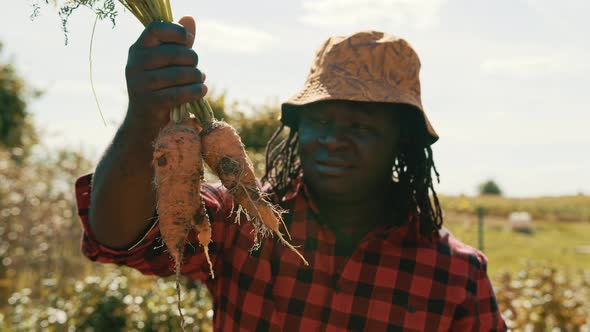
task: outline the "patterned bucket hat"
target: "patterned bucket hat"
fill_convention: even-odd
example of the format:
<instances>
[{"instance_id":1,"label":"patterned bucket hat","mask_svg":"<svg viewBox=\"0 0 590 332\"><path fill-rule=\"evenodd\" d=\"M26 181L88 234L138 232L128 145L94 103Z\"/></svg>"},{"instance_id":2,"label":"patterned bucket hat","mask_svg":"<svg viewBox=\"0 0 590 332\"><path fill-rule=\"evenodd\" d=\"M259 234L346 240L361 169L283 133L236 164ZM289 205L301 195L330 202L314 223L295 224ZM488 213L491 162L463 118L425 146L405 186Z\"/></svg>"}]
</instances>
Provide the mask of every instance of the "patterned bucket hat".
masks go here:
<instances>
[{"instance_id":1,"label":"patterned bucket hat","mask_svg":"<svg viewBox=\"0 0 590 332\"><path fill-rule=\"evenodd\" d=\"M416 53L407 41L396 36L376 31L364 31L348 36L331 37L321 46L317 52L303 89L282 104L281 115L281 121L286 125L291 127L297 124L298 113L303 105L326 100L340 100L366 102L399 103L411 105L420 111L423 118L427 145L437 141L439 137L432 126L424 111L421 100L421 93L419 77L420 62Z\"/></svg>"}]
</instances>

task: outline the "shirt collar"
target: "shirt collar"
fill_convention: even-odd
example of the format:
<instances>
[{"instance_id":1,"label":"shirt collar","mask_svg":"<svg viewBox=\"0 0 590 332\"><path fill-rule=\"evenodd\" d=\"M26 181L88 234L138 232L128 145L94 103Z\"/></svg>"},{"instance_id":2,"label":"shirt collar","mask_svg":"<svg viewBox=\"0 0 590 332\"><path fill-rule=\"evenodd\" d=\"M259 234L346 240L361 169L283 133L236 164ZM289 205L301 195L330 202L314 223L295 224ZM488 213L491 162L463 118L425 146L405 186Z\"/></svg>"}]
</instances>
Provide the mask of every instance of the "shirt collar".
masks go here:
<instances>
[{"instance_id":1,"label":"shirt collar","mask_svg":"<svg viewBox=\"0 0 590 332\"><path fill-rule=\"evenodd\" d=\"M290 201L299 196L301 196L316 216L320 213L317 207L310 194L309 189L303 180L303 176L301 173L291 184L291 188L287 192L282 198L281 201L284 202Z\"/></svg>"},{"instance_id":2,"label":"shirt collar","mask_svg":"<svg viewBox=\"0 0 590 332\"><path fill-rule=\"evenodd\" d=\"M381 225L376 227L367 234L364 240L380 239L397 246L404 244L408 245L430 240L420 232L420 223L419 216L415 213L409 213L401 225ZM291 183L291 187L281 199L282 203L296 199L302 199L305 203L312 211L316 217L319 213L318 208L311 196L308 188L303 180L303 175L301 174Z\"/></svg>"}]
</instances>

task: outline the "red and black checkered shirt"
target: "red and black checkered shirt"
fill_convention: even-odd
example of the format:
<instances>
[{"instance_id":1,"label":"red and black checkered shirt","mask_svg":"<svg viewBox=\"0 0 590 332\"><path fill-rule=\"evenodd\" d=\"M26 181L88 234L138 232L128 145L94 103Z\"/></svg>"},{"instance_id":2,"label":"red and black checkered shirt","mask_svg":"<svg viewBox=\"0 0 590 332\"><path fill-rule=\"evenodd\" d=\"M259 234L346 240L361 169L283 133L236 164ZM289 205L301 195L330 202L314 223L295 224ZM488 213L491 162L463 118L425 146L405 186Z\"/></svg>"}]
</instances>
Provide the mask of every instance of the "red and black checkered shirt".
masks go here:
<instances>
[{"instance_id":1,"label":"red and black checkered shirt","mask_svg":"<svg viewBox=\"0 0 590 332\"><path fill-rule=\"evenodd\" d=\"M367 234L350 255L340 256L335 248L335 235L330 229L318 223L317 212L303 185L294 185L294 189L281 200L283 207L289 211L285 219L294 245L298 245L311 265L305 266L293 252L273 239L266 239L259 250L249 253L253 243L252 227L246 223L235 225L231 200L223 189L205 184L201 192L212 222L213 243L209 245L217 279L211 280L208 273L209 269L202 250L198 245L187 245L185 263L181 273L191 278L203 280L211 292L215 309L214 328L220 331L427 331L505 331L506 327L498 309L490 281L486 273L486 257L480 252L460 242L447 232L441 231L440 236L430 240L420 235L417 221L411 222L401 227L378 227ZM130 250L114 250L98 243L95 239L88 224L91 174L79 178L76 184L77 201L84 232L81 250L90 260L129 266L149 275L167 276L173 274L173 263L161 243L157 221L152 225L144 238ZM192 231L188 238L192 244L199 243Z\"/></svg>"}]
</instances>

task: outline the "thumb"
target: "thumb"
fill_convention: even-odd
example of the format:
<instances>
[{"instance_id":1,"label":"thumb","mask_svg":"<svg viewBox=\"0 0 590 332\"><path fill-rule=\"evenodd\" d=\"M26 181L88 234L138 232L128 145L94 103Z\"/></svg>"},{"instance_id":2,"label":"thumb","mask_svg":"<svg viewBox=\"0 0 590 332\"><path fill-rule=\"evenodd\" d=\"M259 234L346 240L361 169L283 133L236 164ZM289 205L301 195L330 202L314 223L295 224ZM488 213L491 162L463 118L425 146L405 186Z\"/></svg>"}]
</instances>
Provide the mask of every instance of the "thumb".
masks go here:
<instances>
[{"instance_id":1,"label":"thumb","mask_svg":"<svg viewBox=\"0 0 590 332\"><path fill-rule=\"evenodd\" d=\"M192 48L193 45L195 40L195 36L196 24L194 18L190 16L183 16L183 17L179 19L178 23L184 27L187 31L189 33L187 43L187 47Z\"/></svg>"}]
</instances>

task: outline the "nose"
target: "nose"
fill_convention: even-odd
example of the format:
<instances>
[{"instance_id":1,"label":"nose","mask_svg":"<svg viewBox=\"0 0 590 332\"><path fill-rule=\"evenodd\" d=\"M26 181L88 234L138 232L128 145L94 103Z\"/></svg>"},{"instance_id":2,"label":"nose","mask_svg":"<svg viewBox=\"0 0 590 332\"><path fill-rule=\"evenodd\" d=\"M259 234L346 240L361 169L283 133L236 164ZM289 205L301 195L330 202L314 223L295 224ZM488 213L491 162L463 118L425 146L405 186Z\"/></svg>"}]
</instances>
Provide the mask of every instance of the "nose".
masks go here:
<instances>
[{"instance_id":1,"label":"nose","mask_svg":"<svg viewBox=\"0 0 590 332\"><path fill-rule=\"evenodd\" d=\"M336 150L345 147L348 143L346 138L345 129L334 125L327 129L323 134L318 137L318 143L323 146L330 150Z\"/></svg>"}]
</instances>

